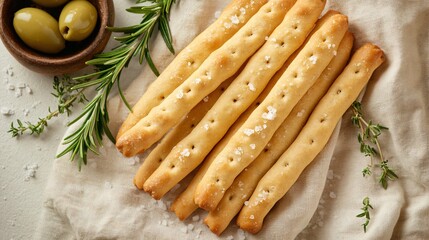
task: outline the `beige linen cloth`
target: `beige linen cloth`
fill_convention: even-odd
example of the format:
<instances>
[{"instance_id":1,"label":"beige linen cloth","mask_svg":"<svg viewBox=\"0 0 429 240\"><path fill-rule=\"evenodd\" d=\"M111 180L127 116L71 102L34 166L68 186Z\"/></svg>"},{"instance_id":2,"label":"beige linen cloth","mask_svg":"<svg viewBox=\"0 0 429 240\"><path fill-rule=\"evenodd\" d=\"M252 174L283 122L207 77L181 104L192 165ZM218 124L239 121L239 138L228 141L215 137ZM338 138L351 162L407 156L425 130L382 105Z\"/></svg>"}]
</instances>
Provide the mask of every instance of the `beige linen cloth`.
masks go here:
<instances>
[{"instance_id":1,"label":"beige linen cloth","mask_svg":"<svg viewBox=\"0 0 429 240\"><path fill-rule=\"evenodd\" d=\"M350 110L346 113L326 148L305 171L289 192L274 208L266 218L263 230L257 235L246 234L232 224L219 238L251 239L429 239L429 63L429 0L363 0L357 1L333 0L328 2L327 8L338 10L349 16L350 27L356 37L355 48L366 42L372 42L380 46L386 53L387 61L375 73L366 90L363 100L364 111L368 118L387 126L391 129L381 136L382 147L389 163L399 176L398 181L390 182L387 191L381 188L375 176L363 178L361 170L370 161L360 153L356 136L357 130L350 122ZM42 216L35 236L38 239L217 239L202 222L206 213L199 211L185 222L180 222L167 208L180 190L176 188L161 201L154 201L147 193L137 191L131 181L145 155L128 159L122 157L106 138L98 156L90 155L86 166L79 173L75 164L69 162L68 156L55 160L46 190L46 199ZM171 26L176 52L180 51L200 32L214 20L215 12L221 10L230 0L180 0L171 10ZM145 63L140 69L136 64L127 71L137 75L127 89L127 98L134 104L155 77ZM158 33L154 39L152 55L161 70L173 59ZM128 111L116 96L109 101L112 131L116 132ZM360 211L362 198L369 196L374 209L370 211L371 220L366 234L362 227L363 219L355 217Z\"/></svg>"}]
</instances>

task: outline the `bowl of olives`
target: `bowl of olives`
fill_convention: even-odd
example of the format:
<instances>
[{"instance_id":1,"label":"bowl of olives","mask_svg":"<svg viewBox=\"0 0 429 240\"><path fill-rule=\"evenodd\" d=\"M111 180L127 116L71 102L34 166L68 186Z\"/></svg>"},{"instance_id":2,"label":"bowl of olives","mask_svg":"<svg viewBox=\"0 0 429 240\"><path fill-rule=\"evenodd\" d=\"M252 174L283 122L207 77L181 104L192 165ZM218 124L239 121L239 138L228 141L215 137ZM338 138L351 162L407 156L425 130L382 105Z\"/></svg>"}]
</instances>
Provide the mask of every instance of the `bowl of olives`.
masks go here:
<instances>
[{"instance_id":1,"label":"bowl of olives","mask_svg":"<svg viewBox=\"0 0 429 240\"><path fill-rule=\"evenodd\" d=\"M96 54L102 52L110 38L111 32L105 28L114 25L114 11L113 0L1 0L0 5L0 37L8 51L24 66L36 72L52 75L76 72L86 66L85 62L91 59Z\"/></svg>"}]
</instances>

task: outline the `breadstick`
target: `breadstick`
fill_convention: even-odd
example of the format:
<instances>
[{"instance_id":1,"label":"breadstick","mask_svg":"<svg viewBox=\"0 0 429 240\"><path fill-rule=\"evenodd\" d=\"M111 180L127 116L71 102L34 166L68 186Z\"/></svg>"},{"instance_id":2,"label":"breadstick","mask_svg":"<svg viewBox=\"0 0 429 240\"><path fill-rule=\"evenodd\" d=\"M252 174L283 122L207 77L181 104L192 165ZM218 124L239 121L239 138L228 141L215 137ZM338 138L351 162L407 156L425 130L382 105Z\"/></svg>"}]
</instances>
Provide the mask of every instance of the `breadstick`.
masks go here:
<instances>
[{"instance_id":1,"label":"breadstick","mask_svg":"<svg viewBox=\"0 0 429 240\"><path fill-rule=\"evenodd\" d=\"M132 112L128 116L120 128L117 135L117 139L136 124L140 119L147 115L152 108L156 106L178 86L193 73L210 54L217 49L235 34L268 0L258 0L254 1L246 0L232 0L230 4L225 8L219 18L204 31L195 38L185 49L181 51L169 65L154 82L150 85L145 93L135 105Z\"/></svg>"},{"instance_id":2,"label":"breadstick","mask_svg":"<svg viewBox=\"0 0 429 240\"><path fill-rule=\"evenodd\" d=\"M276 163L264 176L260 181L251 197L247 206L244 206L239 215L237 222L241 228L252 233L257 233L261 228L265 217L276 202L282 198L294 183L305 168L308 166L327 143L336 125L342 116L359 94L370 78L374 70L381 65L384 60L383 53L377 46L370 44L366 44L355 53L348 65L342 73L336 80L325 95L318 104L303 129L290 147L280 158Z\"/></svg>"},{"instance_id":3,"label":"breadstick","mask_svg":"<svg viewBox=\"0 0 429 240\"><path fill-rule=\"evenodd\" d=\"M194 107L184 119L170 131L150 153L146 158L138 170L133 180L134 184L138 189L142 190L144 183L154 171L158 168L161 163L167 156L176 144L191 132L193 128L197 125L204 116L215 103L235 77L231 77L231 78L222 83L218 88L205 98L198 105Z\"/></svg>"},{"instance_id":4,"label":"breadstick","mask_svg":"<svg viewBox=\"0 0 429 240\"><path fill-rule=\"evenodd\" d=\"M353 43L353 36L349 31L342 40L338 49L338 53L332 60L316 82L301 99L294 108L286 119L280 126L264 149L256 159L236 178L231 186L226 192L222 199L216 208L207 215L205 222L213 232L219 235L225 230L229 223L240 210L251 195L259 181L263 176L295 139L299 132L305 124L310 114L315 106L323 96L334 81L344 68L349 58Z\"/></svg>"},{"instance_id":5,"label":"breadstick","mask_svg":"<svg viewBox=\"0 0 429 240\"><path fill-rule=\"evenodd\" d=\"M317 0L299 0L286 15L283 21L270 36L267 42L249 61L239 76L234 81L200 123L191 133L178 144L174 152L171 153L161 165L147 181L144 185L144 190L148 192L155 198L161 197L201 163L204 158L215 145L224 135L228 129L242 113L246 110L262 91L271 78L280 67L284 64L287 59L304 41L307 35L313 27L324 7L324 2ZM182 156L184 152L190 153L186 156ZM174 169L170 168L175 165Z\"/></svg>"},{"instance_id":6,"label":"breadstick","mask_svg":"<svg viewBox=\"0 0 429 240\"><path fill-rule=\"evenodd\" d=\"M231 139L223 151L217 157L199 184L195 193L195 202L200 207L207 210L214 210L226 191L231 185L240 172L252 162L256 158L266 145L277 129L286 118L296 104L300 99L314 83L329 63L336 52L340 42L347 30L348 25L346 16L338 14L331 18L312 36L307 44L301 51L285 72L267 97L250 116L240 129ZM251 130L255 131L251 134L246 134Z\"/></svg>"},{"instance_id":7,"label":"breadstick","mask_svg":"<svg viewBox=\"0 0 429 240\"><path fill-rule=\"evenodd\" d=\"M270 34L280 23L283 19L286 13L293 4L295 0L272 0L265 5L229 40L206 59L197 70L158 105L151 110L148 115L140 120L135 126L130 129L119 138L116 145L119 150L126 156L131 156L149 147L158 140L200 101L211 92L219 86L222 82L236 73L240 67L265 41L265 37Z\"/></svg>"},{"instance_id":8,"label":"breadstick","mask_svg":"<svg viewBox=\"0 0 429 240\"><path fill-rule=\"evenodd\" d=\"M274 76L270 81L263 91L258 97L244 113L240 115L236 122L232 125L225 136L216 145L205 159L201 167L200 167L187 187L175 200L171 205L170 209L175 212L176 216L181 220L185 219L195 211L198 207L194 202L194 195L196 187L203 177L210 165L216 157L222 150L226 145L235 132L239 129L244 122L250 115L253 110L259 105L268 94L286 69L287 65L285 64Z\"/></svg>"}]
</instances>

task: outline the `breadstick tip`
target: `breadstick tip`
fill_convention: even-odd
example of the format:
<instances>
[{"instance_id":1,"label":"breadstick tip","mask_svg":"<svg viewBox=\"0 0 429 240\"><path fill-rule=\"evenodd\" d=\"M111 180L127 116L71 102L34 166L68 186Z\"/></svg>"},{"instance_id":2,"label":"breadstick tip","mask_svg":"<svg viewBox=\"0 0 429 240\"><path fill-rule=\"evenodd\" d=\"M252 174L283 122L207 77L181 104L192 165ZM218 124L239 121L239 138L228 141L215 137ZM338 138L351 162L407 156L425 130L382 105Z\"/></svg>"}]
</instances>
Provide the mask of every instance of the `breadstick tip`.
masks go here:
<instances>
[{"instance_id":1,"label":"breadstick tip","mask_svg":"<svg viewBox=\"0 0 429 240\"><path fill-rule=\"evenodd\" d=\"M209 220L207 216L204 220L204 223L208 226L210 230L218 236L221 236L219 235L223 232L220 229L220 224L216 222L213 222L213 221L209 223Z\"/></svg>"},{"instance_id":2,"label":"breadstick tip","mask_svg":"<svg viewBox=\"0 0 429 240\"><path fill-rule=\"evenodd\" d=\"M253 234L257 234L262 228L262 223L261 221L251 220L253 221L245 220L243 222L243 218L240 213L240 215L237 219L237 225L242 229ZM249 219L248 217L247 219Z\"/></svg>"}]
</instances>

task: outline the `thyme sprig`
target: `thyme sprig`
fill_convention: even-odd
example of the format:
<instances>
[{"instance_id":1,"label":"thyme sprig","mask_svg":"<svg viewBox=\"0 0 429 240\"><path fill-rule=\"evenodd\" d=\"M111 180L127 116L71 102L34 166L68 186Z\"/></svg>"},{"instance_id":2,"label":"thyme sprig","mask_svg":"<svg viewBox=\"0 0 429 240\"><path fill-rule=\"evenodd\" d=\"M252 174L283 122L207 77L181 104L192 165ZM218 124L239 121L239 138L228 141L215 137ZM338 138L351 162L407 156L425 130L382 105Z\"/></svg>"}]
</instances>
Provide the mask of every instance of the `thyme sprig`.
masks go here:
<instances>
[{"instance_id":1,"label":"thyme sprig","mask_svg":"<svg viewBox=\"0 0 429 240\"><path fill-rule=\"evenodd\" d=\"M38 122L34 123L29 121L23 122L19 119L16 121L17 125L16 128L13 121L8 132L12 134L12 137L17 137L27 133L31 135L40 135L45 129L48 125L49 120L62 114L70 115L72 111L71 107L72 108L75 102L82 103L88 101L86 97L83 92L83 89L77 90L73 90L72 87L80 83L80 81L73 79L66 75L65 75L60 78L58 77L54 77L53 87L54 91L52 94L58 100L57 108L54 112L49 107L48 113L45 117L39 118Z\"/></svg>"},{"instance_id":2,"label":"thyme sprig","mask_svg":"<svg viewBox=\"0 0 429 240\"><path fill-rule=\"evenodd\" d=\"M365 197L362 202L363 206L361 209L362 211L363 212L357 215L356 216L356 217L361 218L365 217L365 221L362 225L365 233L366 231L370 221L370 215L369 210L374 208L372 206L370 203L369 197Z\"/></svg>"},{"instance_id":3,"label":"thyme sprig","mask_svg":"<svg viewBox=\"0 0 429 240\"><path fill-rule=\"evenodd\" d=\"M360 150L363 154L371 159L370 164L361 171L364 177L372 174L372 169L374 165L380 168L382 172L379 177L379 182L384 189L387 189L389 180L393 180L398 178L395 172L391 170L388 164L388 160L384 156L378 138L384 130L388 130L388 128L380 124L374 124L370 119L369 121L365 120L362 111L362 107L360 102L356 101L352 104L353 114L351 118L353 124L358 127L360 131L357 138L360 145ZM381 163L377 164L373 163L375 157L379 157Z\"/></svg>"},{"instance_id":4,"label":"thyme sprig","mask_svg":"<svg viewBox=\"0 0 429 240\"><path fill-rule=\"evenodd\" d=\"M97 149L102 143L103 135L106 135L112 142L116 142L108 127L109 119L109 114L107 108L107 102L110 92L116 83L120 97L129 109L131 109L120 87L120 76L123 69L127 67L131 59L135 56L139 56L139 62L141 63L145 60L156 75L159 75L150 55L149 50L149 41L157 24L160 32L169 50L174 53L171 34L168 22L169 11L175 0L137 0L137 3L147 3L142 6L135 6L127 9L128 12L143 15L140 24L126 27L109 27L108 29L113 32L121 33L124 35L115 37L120 44L110 51L96 55L93 59L87 62L87 64L95 67L97 72L75 78L75 80L84 81L80 84L74 86L71 90L78 90L85 89L89 87L95 87L96 93L95 97L84 107L82 113L67 125L70 126L76 124L78 128L64 139L63 144L67 146L57 157L71 153L70 160L73 161L77 156L79 171L82 165L87 163L87 157L88 149L98 155Z\"/></svg>"}]
</instances>

